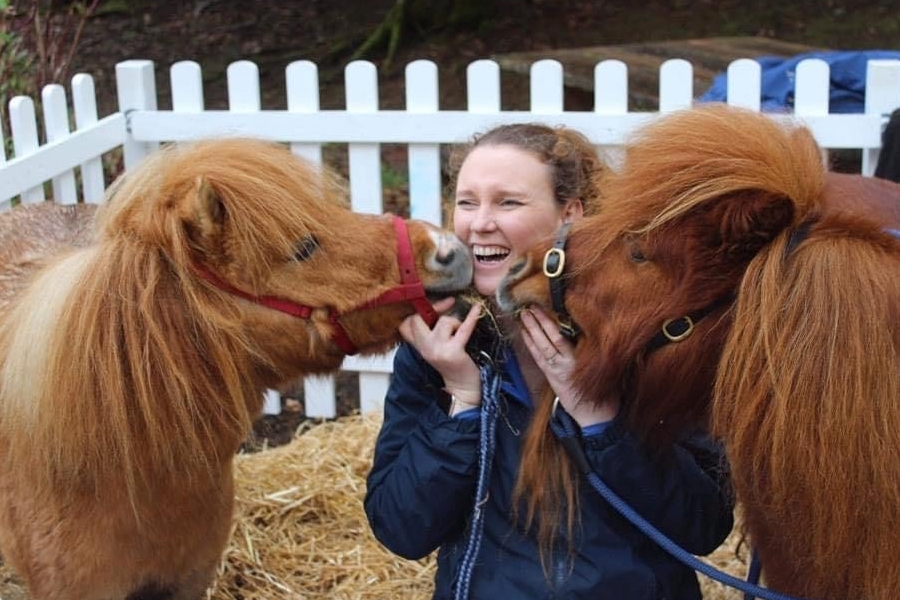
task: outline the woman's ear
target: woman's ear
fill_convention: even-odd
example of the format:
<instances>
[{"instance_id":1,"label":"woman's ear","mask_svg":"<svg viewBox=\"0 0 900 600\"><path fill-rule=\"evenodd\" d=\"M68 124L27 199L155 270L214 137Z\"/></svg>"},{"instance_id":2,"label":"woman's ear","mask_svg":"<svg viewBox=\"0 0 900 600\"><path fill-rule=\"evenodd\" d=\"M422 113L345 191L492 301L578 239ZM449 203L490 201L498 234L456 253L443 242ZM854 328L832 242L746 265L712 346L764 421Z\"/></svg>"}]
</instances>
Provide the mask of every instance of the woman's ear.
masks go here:
<instances>
[{"instance_id":1,"label":"woman's ear","mask_svg":"<svg viewBox=\"0 0 900 600\"><path fill-rule=\"evenodd\" d=\"M582 217L584 213L584 208L582 200L579 198L572 198L567 201L563 210L562 219L564 223L570 223Z\"/></svg>"}]
</instances>

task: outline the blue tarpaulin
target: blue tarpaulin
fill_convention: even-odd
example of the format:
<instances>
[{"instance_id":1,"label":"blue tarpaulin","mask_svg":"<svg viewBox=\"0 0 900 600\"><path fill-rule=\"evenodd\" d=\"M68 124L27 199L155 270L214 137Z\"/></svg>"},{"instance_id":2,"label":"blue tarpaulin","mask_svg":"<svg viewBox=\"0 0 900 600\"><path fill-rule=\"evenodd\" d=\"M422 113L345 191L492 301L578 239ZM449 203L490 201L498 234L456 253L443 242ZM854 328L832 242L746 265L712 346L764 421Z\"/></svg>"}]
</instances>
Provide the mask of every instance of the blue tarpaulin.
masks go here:
<instances>
[{"instance_id":1,"label":"blue tarpaulin","mask_svg":"<svg viewBox=\"0 0 900 600\"><path fill-rule=\"evenodd\" d=\"M782 112L793 109L794 101L794 81L796 65L802 60L812 58L822 59L829 65L831 85L829 113L860 113L864 111L866 67L867 61L871 59L900 59L900 51L874 50L863 51L817 51L800 54L788 58L764 56L756 58L761 67L761 109L765 111L775 111ZM714 78L710 88L697 99L700 101L726 101L727 73L721 73Z\"/></svg>"}]
</instances>

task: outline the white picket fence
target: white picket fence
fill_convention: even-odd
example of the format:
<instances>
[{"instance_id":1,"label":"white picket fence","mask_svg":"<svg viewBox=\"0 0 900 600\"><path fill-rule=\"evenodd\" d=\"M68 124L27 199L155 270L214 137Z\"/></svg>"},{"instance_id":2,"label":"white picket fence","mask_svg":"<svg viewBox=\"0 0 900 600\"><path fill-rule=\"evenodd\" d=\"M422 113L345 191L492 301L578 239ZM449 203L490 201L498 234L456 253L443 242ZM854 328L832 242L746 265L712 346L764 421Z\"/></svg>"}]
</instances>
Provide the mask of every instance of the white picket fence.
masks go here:
<instances>
[{"instance_id":1,"label":"white picket fence","mask_svg":"<svg viewBox=\"0 0 900 600\"><path fill-rule=\"evenodd\" d=\"M118 112L99 118L92 77L79 73L71 81L71 106L63 85L49 85L42 90L42 140L33 99L21 96L9 100L9 113L14 159L0 152L0 210L9 209L15 196L25 203L45 200L45 183L52 183L52 198L61 203L100 202L107 184L102 167L103 156L121 148L127 171L162 143L213 136L244 135L289 143L295 153L321 164L324 143L346 143L352 209L366 213L383 213L381 143L407 144L410 216L441 224L441 145L466 141L472 134L503 122L534 121L572 126L582 131L600 148L614 151L634 129L661 113L690 106L701 90L693 90L692 64L679 58L662 63L659 73L659 112L628 112L628 72L626 64L613 60L599 62L594 69L594 107L593 111L563 111L563 66L550 59L535 62L530 69L530 111L501 111L500 67L490 59L470 63L466 76L468 110L460 111L439 110L438 65L422 59L405 66L406 110L378 110L378 71L371 62L355 61L345 67L346 110L319 110L318 65L301 60L286 65L286 110L262 110L258 66L250 61L236 61L227 67L228 110L205 110L201 66L192 60L170 65L171 110L158 110L154 63L147 60L129 60L116 64ZM820 59L808 59L796 67L794 116L808 124L823 148L862 150L862 173L873 174L888 113L900 105L900 61L869 61L864 114L829 114L829 65ZM379 409L387 388L393 353L380 356L347 358L341 368L358 373L360 411ZM761 68L750 58L734 61L728 68L727 103L760 110ZM310 416L336 416L336 389L334 377L308 377L303 383L306 413ZM278 413L281 399L272 391L266 398L266 413Z\"/></svg>"}]
</instances>

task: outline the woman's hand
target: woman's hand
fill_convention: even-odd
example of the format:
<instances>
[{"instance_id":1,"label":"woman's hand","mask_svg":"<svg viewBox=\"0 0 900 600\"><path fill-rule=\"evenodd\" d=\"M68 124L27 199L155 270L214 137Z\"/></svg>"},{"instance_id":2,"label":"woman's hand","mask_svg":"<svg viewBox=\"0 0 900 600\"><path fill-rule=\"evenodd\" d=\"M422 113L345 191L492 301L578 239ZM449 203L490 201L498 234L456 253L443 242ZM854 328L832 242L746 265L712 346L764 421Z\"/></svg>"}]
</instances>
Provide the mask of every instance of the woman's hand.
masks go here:
<instances>
[{"instance_id":1,"label":"woman's hand","mask_svg":"<svg viewBox=\"0 0 900 600\"><path fill-rule=\"evenodd\" d=\"M463 320L447 314L441 314L433 328L429 328L419 314L412 315L403 321L399 330L402 338L413 346L443 377L446 391L453 397L457 410L481 406L481 382L479 369L466 351L465 347L474 330L481 312L481 306L475 303ZM434 308L439 313L446 313L453 305L453 298L448 298L435 303Z\"/></svg>"},{"instance_id":2,"label":"woman's hand","mask_svg":"<svg viewBox=\"0 0 900 600\"><path fill-rule=\"evenodd\" d=\"M556 322L538 307L529 307L521 312L522 331L524 341L536 364L543 374L560 403L581 427L612 420L619 411L619 398L602 400L598 399L584 400L581 393L573 386L572 376L575 365L574 354L574 345L563 337Z\"/></svg>"}]
</instances>

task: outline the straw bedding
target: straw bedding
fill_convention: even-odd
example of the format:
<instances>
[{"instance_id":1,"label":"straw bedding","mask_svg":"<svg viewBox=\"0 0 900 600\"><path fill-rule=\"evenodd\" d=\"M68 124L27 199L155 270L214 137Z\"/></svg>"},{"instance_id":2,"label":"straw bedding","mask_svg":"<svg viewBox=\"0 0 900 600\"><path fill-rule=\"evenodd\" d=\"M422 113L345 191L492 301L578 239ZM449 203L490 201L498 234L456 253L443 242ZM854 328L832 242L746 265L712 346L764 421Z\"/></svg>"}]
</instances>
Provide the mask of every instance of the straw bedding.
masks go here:
<instances>
[{"instance_id":1,"label":"straw bedding","mask_svg":"<svg viewBox=\"0 0 900 600\"><path fill-rule=\"evenodd\" d=\"M370 534L362 508L365 480L381 417L377 415L354 415L315 425L305 425L287 445L236 457L236 513L232 539L221 564L216 584L207 594L207 600L394 600L428 600L431 594L434 560L408 561L389 554ZM707 561L740 578L746 573L745 547L737 558L738 535L734 534ZM5 600L27 600L12 574L0 567L0 596ZM706 600L738 600L741 594L700 576Z\"/></svg>"}]
</instances>

